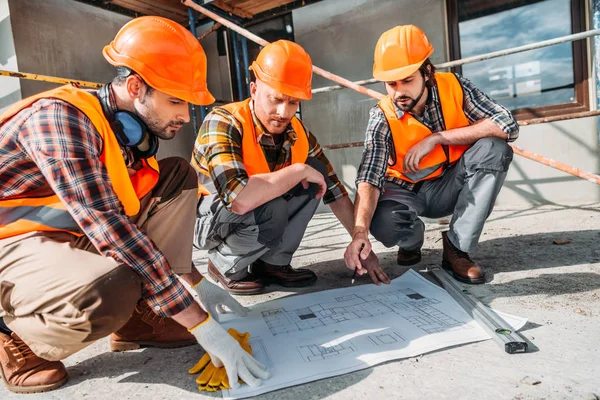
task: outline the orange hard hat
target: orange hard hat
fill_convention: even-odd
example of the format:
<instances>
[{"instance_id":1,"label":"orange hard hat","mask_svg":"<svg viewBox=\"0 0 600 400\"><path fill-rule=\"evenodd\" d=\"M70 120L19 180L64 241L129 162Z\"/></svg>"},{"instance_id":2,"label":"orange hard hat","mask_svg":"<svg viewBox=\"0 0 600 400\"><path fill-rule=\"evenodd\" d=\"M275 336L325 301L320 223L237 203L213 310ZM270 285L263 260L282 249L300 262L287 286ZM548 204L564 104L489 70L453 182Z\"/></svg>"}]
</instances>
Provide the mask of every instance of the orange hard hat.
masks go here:
<instances>
[{"instance_id":1,"label":"orange hard hat","mask_svg":"<svg viewBox=\"0 0 600 400\"><path fill-rule=\"evenodd\" d=\"M379 39L376 45L374 56L373 77L378 80L383 81L394 81L404 79L417 71L426 59L433 53L434 49L423 31L414 25L401 25L393 28L383 33Z\"/></svg>"},{"instance_id":2,"label":"orange hard hat","mask_svg":"<svg viewBox=\"0 0 600 400\"><path fill-rule=\"evenodd\" d=\"M206 81L207 69L207 61L205 53L198 40L187 30L182 26L166 18L154 16L143 16L132 20L121 28L112 42L104 47L103 54L106 60L114 66L126 67L134 71L142 77L147 84L153 88L190 103L201 105L206 105L214 102L214 98L208 90Z\"/></svg>"},{"instance_id":3,"label":"orange hard hat","mask_svg":"<svg viewBox=\"0 0 600 400\"><path fill-rule=\"evenodd\" d=\"M312 96L311 88L312 74L312 62L310 57L301 46L293 42L285 40L279 40L264 47L250 67L254 72L258 79L279 92L292 97L304 100L309 100Z\"/></svg>"}]
</instances>

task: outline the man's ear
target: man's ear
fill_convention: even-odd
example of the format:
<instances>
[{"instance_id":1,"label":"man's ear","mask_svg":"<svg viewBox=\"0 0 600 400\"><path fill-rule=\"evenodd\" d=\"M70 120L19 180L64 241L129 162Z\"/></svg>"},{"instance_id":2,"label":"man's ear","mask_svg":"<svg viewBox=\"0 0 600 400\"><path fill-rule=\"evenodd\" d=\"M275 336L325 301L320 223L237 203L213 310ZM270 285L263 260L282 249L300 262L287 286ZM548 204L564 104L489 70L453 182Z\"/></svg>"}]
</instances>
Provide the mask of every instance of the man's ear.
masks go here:
<instances>
[{"instance_id":1,"label":"man's ear","mask_svg":"<svg viewBox=\"0 0 600 400\"><path fill-rule=\"evenodd\" d=\"M126 86L127 92L129 96L132 100L136 99L140 99L143 94L145 89L140 77L134 74L127 76L126 82Z\"/></svg>"},{"instance_id":2,"label":"man's ear","mask_svg":"<svg viewBox=\"0 0 600 400\"><path fill-rule=\"evenodd\" d=\"M250 94L252 99L254 99L255 94L257 89L257 85L256 82L250 82Z\"/></svg>"}]
</instances>

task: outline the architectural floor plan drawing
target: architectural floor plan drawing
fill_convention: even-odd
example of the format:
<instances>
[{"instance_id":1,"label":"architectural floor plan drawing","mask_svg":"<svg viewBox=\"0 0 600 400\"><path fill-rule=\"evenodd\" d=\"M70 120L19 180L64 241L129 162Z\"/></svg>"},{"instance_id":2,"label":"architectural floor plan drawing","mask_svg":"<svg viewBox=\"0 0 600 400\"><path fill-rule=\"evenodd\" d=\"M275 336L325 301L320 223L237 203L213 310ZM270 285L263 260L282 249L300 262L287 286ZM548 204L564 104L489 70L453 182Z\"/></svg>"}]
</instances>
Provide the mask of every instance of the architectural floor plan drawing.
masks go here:
<instances>
[{"instance_id":1,"label":"architectural floor plan drawing","mask_svg":"<svg viewBox=\"0 0 600 400\"><path fill-rule=\"evenodd\" d=\"M394 313L404 318L410 323L428 333L441 332L452 328L463 329L470 328L434 307L441 302L434 298L428 298L412 289L408 288L385 294L357 295L350 295L335 298L335 302L314 305L293 310L279 309L263 311L262 315L273 336L286 335L292 332L304 331L352 320L369 318Z\"/></svg>"},{"instance_id":2,"label":"architectural floor plan drawing","mask_svg":"<svg viewBox=\"0 0 600 400\"><path fill-rule=\"evenodd\" d=\"M273 376L260 387L253 390L246 385L237 390L223 391L223 397L229 399L244 398L279 389L366 368L386 361L410 357L451 346L489 339L488 335L468 316L446 291L430 282L412 269L387 285L363 285L289 297L257 305L245 318L228 315L222 317L224 328L234 327L241 332L250 332L253 355L268 367ZM521 318L500 314L515 329L522 327L527 320Z\"/></svg>"}]
</instances>

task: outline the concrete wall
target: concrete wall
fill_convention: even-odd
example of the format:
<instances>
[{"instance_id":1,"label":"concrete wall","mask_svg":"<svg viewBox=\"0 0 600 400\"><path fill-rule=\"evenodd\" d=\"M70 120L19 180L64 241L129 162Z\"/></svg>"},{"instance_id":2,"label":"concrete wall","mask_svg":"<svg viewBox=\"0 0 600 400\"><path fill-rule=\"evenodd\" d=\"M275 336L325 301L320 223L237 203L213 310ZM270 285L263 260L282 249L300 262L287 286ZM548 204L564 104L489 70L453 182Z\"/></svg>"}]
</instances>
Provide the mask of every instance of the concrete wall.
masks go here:
<instances>
[{"instance_id":1,"label":"concrete wall","mask_svg":"<svg viewBox=\"0 0 600 400\"><path fill-rule=\"evenodd\" d=\"M396 25L411 23L423 28L436 49L431 59L436 64L447 60L445 3L441 0L424 0L419 2L404 0L327 0L293 11L295 39L309 52L315 65L351 80L372 78L373 51L377 40L384 31ZM498 201L499 205L506 206L551 203L567 204L600 201L600 186L582 180L521 157L516 156ZM598 127L596 118L588 118L522 128L520 137L516 144L526 149L591 172L600 172L600 160L598 156ZM348 89L340 91L315 95L311 101L301 103L303 120L323 145L329 144L362 141L367 123L369 109L375 104L375 100ZM354 181L362 152L362 147L327 151L327 155L345 184L354 192ZM313 88L334 84L315 74ZM384 92L382 85L371 85L370 88Z\"/></svg>"},{"instance_id":2,"label":"concrete wall","mask_svg":"<svg viewBox=\"0 0 600 400\"><path fill-rule=\"evenodd\" d=\"M11 24L8 0L0 0L0 69L14 71L18 71L17 59L15 50ZM21 99L20 79L15 78L0 76L0 113L11 104Z\"/></svg>"}]
</instances>

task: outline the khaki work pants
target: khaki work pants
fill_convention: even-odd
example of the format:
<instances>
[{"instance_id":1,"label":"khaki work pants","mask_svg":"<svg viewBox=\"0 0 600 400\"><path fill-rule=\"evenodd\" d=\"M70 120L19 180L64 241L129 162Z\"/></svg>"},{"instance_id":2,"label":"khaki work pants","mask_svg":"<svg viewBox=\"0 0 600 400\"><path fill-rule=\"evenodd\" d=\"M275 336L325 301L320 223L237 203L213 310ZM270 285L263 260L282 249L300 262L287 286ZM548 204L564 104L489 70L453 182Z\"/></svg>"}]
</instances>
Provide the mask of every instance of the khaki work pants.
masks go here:
<instances>
[{"instance_id":1,"label":"khaki work pants","mask_svg":"<svg viewBox=\"0 0 600 400\"><path fill-rule=\"evenodd\" d=\"M48 360L61 360L122 327L130 317L141 296L142 281L130 267L117 263L113 258L100 256L85 235L79 238L65 232L33 232L0 240L0 313L6 325L23 339L36 355ZM185 159L172 157L159 161L160 173L159 182L150 194L141 199L141 211L130 220L145 231L167 258L173 271L178 274L191 272L192 245L197 195L197 177L195 171Z\"/></svg>"}]
</instances>

